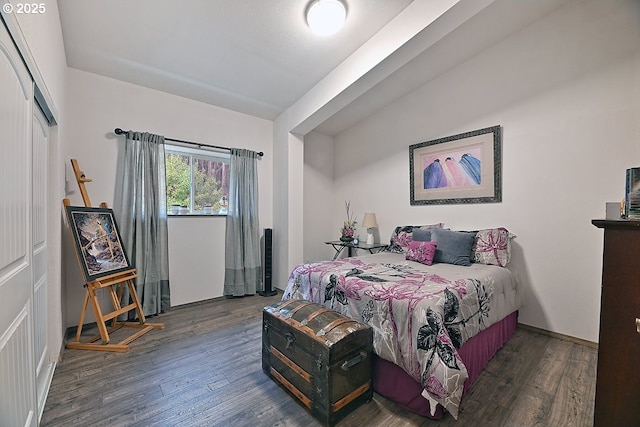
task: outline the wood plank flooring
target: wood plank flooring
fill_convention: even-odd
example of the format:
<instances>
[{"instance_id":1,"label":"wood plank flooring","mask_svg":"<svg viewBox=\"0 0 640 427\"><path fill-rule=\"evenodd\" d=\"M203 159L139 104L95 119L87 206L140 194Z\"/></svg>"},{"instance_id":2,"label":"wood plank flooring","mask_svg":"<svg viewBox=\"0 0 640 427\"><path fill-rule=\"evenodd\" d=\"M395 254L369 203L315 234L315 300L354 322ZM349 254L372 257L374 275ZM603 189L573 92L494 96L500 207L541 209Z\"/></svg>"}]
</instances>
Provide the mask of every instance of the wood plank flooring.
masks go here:
<instances>
[{"instance_id":1,"label":"wood plank flooring","mask_svg":"<svg viewBox=\"0 0 640 427\"><path fill-rule=\"evenodd\" d=\"M256 296L233 299L219 299L178 307L149 321L165 323L165 329L152 331L132 343L128 354L65 349L54 375L40 426L320 426L309 413L261 371L261 326L262 308L281 299L281 293L273 297ZM389 427L412 426L592 426L593 420L597 350L592 348L539 334L519 327L514 336L496 355L463 400L461 413L457 421L447 414L443 420L433 421L406 412L390 401L378 395L341 421L337 426L380 426Z\"/></svg>"}]
</instances>

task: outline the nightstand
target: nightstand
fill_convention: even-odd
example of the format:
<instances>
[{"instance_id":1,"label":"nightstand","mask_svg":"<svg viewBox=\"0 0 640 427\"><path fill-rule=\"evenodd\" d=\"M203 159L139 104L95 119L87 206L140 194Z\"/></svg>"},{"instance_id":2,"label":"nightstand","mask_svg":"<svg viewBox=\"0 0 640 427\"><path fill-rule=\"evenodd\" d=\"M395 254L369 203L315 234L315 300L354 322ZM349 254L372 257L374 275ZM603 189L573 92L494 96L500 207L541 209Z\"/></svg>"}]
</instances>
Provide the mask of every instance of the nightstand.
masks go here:
<instances>
[{"instance_id":1,"label":"nightstand","mask_svg":"<svg viewBox=\"0 0 640 427\"><path fill-rule=\"evenodd\" d=\"M352 257L355 252L354 249L363 249L367 250L372 254L379 252L386 248L389 245L381 243L368 244L360 242L356 245L352 242L344 242L339 240L337 241L326 241L324 243L332 246L336 252L333 258L333 260L337 259L344 249L347 248L348 252L348 257Z\"/></svg>"}]
</instances>

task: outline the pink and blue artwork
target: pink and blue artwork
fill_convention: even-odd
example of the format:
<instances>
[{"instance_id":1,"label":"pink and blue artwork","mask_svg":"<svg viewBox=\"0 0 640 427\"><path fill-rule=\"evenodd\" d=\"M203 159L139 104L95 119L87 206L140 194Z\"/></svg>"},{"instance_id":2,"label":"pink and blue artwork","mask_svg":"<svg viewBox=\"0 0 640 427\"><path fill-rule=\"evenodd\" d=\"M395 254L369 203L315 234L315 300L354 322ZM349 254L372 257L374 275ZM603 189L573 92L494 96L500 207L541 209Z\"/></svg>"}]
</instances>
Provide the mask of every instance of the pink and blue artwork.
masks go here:
<instances>
[{"instance_id":1,"label":"pink and blue artwork","mask_svg":"<svg viewBox=\"0 0 640 427\"><path fill-rule=\"evenodd\" d=\"M463 187L472 187L481 185L482 176L481 171L482 155L482 151L481 147L472 148L468 147L463 150L431 154L422 156L424 189Z\"/></svg>"}]
</instances>

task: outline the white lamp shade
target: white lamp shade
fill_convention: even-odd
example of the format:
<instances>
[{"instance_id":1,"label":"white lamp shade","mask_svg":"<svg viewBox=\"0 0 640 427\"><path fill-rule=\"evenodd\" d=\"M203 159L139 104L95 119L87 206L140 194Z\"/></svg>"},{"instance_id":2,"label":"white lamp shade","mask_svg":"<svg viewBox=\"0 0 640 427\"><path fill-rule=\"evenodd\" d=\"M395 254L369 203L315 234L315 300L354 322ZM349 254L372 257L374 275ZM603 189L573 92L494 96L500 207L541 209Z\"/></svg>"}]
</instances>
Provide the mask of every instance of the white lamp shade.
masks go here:
<instances>
[{"instance_id":1,"label":"white lamp shade","mask_svg":"<svg viewBox=\"0 0 640 427\"><path fill-rule=\"evenodd\" d=\"M376 219L375 213L370 213L368 212L364 214L364 216L362 226L366 228L377 228L378 226Z\"/></svg>"},{"instance_id":2,"label":"white lamp shade","mask_svg":"<svg viewBox=\"0 0 640 427\"><path fill-rule=\"evenodd\" d=\"M346 17L346 9L343 3L339 0L315 0L308 9L307 16L307 22L312 31L319 36L328 36L334 34L340 30L344 24Z\"/></svg>"}]
</instances>

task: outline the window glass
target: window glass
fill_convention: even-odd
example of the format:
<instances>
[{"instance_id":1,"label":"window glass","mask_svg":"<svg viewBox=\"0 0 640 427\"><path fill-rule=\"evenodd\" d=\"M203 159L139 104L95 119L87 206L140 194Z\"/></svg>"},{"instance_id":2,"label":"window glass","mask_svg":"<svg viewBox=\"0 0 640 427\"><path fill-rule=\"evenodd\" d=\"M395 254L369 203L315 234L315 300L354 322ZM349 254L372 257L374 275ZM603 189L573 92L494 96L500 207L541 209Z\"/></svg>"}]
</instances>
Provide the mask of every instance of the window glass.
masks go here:
<instances>
[{"instance_id":1,"label":"window glass","mask_svg":"<svg viewBox=\"0 0 640 427\"><path fill-rule=\"evenodd\" d=\"M229 156L222 154L205 151L166 145L165 150L167 193L167 210L170 215L183 214L226 214L229 186Z\"/></svg>"}]
</instances>

